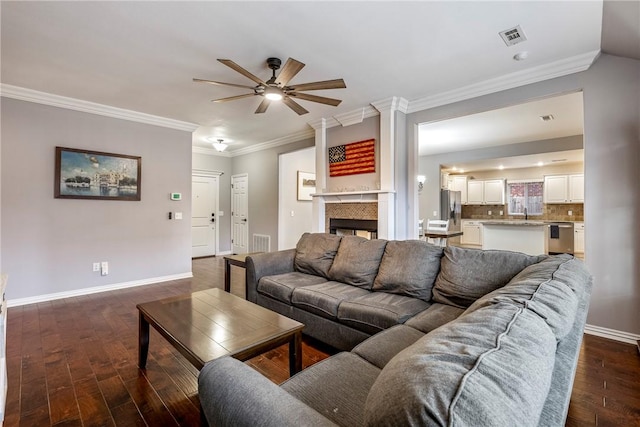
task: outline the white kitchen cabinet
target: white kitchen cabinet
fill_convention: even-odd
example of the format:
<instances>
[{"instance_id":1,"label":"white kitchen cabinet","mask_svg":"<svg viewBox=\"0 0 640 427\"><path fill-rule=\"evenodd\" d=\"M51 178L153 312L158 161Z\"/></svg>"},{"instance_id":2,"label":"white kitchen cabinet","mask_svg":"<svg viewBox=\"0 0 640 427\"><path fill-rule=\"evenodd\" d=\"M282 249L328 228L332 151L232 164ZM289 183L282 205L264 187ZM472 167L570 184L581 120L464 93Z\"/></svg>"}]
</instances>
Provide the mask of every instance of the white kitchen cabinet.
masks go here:
<instances>
[{"instance_id":1,"label":"white kitchen cabinet","mask_svg":"<svg viewBox=\"0 0 640 427\"><path fill-rule=\"evenodd\" d=\"M500 205L505 203L505 184L503 179L496 179L492 180L488 180L484 181L484 204Z\"/></svg>"},{"instance_id":2,"label":"white kitchen cabinet","mask_svg":"<svg viewBox=\"0 0 640 427\"><path fill-rule=\"evenodd\" d=\"M448 186L449 190L456 191L461 191L461 203L466 205L467 201L467 183L468 177L465 175L449 175L448 182Z\"/></svg>"},{"instance_id":3,"label":"white kitchen cabinet","mask_svg":"<svg viewBox=\"0 0 640 427\"><path fill-rule=\"evenodd\" d=\"M584 203L584 174L576 174L574 175L569 175L569 203Z\"/></svg>"},{"instance_id":4,"label":"white kitchen cabinet","mask_svg":"<svg viewBox=\"0 0 640 427\"><path fill-rule=\"evenodd\" d=\"M504 204L505 192L504 180L500 179L495 179L493 180L469 180L467 186L468 190L467 195L467 204L472 205L484 205L488 204L493 205L499 205Z\"/></svg>"},{"instance_id":5,"label":"white kitchen cabinet","mask_svg":"<svg viewBox=\"0 0 640 427\"><path fill-rule=\"evenodd\" d=\"M471 205L479 205L483 204L484 198L484 181L470 180L467 184L467 199L466 204Z\"/></svg>"},{"instance_id":6,"label":"white kitchen cabinet","mask_svg":"<svg viewBox=\"0 0 640 427\"><path fill-rule=\"evenodd\" d=\"M584 254L585 250L585 241L584 234L585 230L584 227L584 223L580 222L574 222L574 252L577 254Z\"/></svg>"},{"instance_id":7,"label":"white kitchen cabinet","mask_svg":"<svg viewBox=\"0 0 640 427\"><path fill-rule=\"evenodd\" d=\"M474 221L462 220L461 226L463 234L461 238L460 242L462 245L482 247L482 223L478 221Z\"/></svg>"},{"instance_id":8,"label":"white kitchen cabinet","mask_svg":"<svg viewBox=\"0 0 640 427\"><path fill-rule=\"evenodd\" d=\"M545 176L544 183L544 202L549 204L558 203L584 203L584 174L574 174L572 175L557 175Z\"/></svg>"}]
</instances>

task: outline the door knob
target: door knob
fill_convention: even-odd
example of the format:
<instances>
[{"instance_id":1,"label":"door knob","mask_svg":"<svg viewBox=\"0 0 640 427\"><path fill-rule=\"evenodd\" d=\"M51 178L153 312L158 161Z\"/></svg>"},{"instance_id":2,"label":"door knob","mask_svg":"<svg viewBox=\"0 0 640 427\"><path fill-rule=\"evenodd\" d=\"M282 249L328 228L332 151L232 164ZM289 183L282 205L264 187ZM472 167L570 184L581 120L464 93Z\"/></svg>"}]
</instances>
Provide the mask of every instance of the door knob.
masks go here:
<instances>
[{"instance_id":1,"label":"door knob","mask_svg":"<svg viewBox=\"0 0 640 427\"><path fill-rule=\"evenodd\" d=\"M242 219L243 222L247 222L247 219L245 218Z\"/></svg>"}]
</instances>

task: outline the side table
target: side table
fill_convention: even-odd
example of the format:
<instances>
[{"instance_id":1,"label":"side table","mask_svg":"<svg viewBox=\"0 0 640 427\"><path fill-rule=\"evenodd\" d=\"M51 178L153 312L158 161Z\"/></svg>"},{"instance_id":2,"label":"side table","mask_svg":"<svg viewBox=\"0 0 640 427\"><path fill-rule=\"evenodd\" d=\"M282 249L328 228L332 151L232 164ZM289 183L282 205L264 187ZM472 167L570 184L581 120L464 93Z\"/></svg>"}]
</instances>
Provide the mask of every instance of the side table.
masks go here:
<instances>
[{"instance_id":1,"label":"side table","mask_svg":"<svg viewBox=\"0 0 640 427\"><path fill-rule=\"evenodd\" d=\"M224 256L225 264L225 278L224 289L226 292L230 292L231 284L231 265L237 266L242 268L246 268L246 257L258 254L263 252L251 252L253 253L248 253L232 255Z\"/></svg>"}]
</instances>

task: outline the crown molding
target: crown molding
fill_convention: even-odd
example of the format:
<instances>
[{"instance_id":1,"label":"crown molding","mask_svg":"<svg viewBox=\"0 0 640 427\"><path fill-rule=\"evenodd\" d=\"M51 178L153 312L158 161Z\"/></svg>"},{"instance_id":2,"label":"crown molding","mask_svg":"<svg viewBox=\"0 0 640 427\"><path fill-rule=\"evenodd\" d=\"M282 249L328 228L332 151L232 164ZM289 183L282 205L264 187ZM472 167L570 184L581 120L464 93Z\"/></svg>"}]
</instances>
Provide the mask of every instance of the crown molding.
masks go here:
<instances>
[{"instance_id":1,"label":"crown molding","mask_svg":"<svg viewBox=\"0 0 640 427\"><path fill-rule=\"evenodd\" d=\"M195 131L200 125L152 115L105 105L38 91L21 87L5 84L0 84L0 96L25 101L93 114L147 124L184 131L191 132Z\"/></svg>"},{"instance_id":2,"label":"crown molding","mask_svg":"<svg viewBox=\"0 0 640 427\"><path fill-rule=\"evenodd\" d=\"M600 50L586 53L525 70L508 74L453 90L411 101L407 109L407 113L412 113L440 106L518 87L587 70L600 55Z\"/></svg>"},{"instance_id":3,"label":"crown molding","mask_svg":"<svg viewBox=\"0 0 640 427\"><path fill-rule=\"evenodd\" d=\"M334 119L336 120L344 127L363 122L364 116L364 107L350 112L333 116Z\"/></svg>"},{"instance_id":4,"label":"crown molding","mask_svg":"<svg viewBox=\"0 0 640 427\"><path fill-rule=\"evenodd\" d=\"M192 153L193 153L216 156L223 157L232 157L231 153L227 151L221 152L218 151L212 148L209 148L197 146L192 146Z\"/></svg>"},{"instance_id":5,"label":"crown molding","mask_svg":"<svg viewBox=\"0 0 640 427\"><path fill-rule=\"evenodd\" d=\"M409 105L409 101L404 98L396 96L373 102L371 104L378 112L389 111L398 111L406 113Z\"/></svg>"},{"instance_id":6,"label":"crown molding","mask_svg":"<svg viewBox=\"0 0 640 427\"><path fill-rule=\"evenodd\" d=\"M279 138L236 150L234 150L229 153L231 157L235 157L260 151L272 148L315 137L315 131L312 129L302 131Z\"/></svg>"}]
</instances>

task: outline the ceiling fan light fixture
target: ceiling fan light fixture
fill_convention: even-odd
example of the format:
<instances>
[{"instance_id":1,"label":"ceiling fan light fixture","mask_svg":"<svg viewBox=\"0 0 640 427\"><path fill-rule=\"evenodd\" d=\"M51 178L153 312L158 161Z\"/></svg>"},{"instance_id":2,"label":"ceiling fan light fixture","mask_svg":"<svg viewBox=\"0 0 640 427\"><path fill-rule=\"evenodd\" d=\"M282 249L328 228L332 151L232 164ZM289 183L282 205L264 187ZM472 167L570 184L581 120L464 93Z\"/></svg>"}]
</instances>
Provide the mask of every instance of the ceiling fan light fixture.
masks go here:
<instances>
[{"instance_id":1,"label":"ceiling fan light fixture","mask_svg":"<svg viewBox=\"0 0 640 427\"><path fill-rule=\"evenodd\" d=\"M212 145L215 150L219 152L222 152L226 150L227 146L228 145L224 143L222 139L218 139L217 142L213 142Z\"/></svg>"},{"instance_id":2,"label":"ceiling fan light fixture","mask_svg":"<svg viewBox=\"0 0 640 427\"><path fill-rule=\"evenodd\" d=\"M265 88L265 98L266 98L272 101L278 101L282 100L283 96L281 92L278 89L270 87Z\"/></svg>"}]
</instances>

